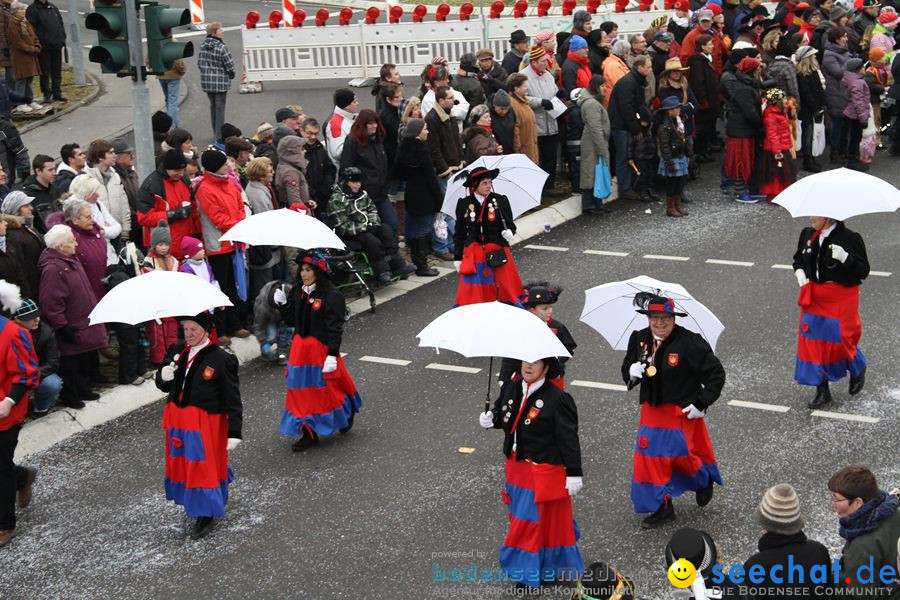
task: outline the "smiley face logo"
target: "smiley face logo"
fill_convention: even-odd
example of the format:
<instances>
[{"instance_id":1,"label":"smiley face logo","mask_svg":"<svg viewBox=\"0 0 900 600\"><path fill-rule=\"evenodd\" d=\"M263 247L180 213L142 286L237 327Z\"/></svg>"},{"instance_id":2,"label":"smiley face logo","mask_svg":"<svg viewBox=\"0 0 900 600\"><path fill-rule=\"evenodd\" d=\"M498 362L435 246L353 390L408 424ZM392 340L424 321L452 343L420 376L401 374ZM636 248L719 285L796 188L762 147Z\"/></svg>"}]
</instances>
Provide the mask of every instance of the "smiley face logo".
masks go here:
<instances>
[{"instance_id":1,"label":"smiley face logo","mask_svg":"<svg viewBox=\"0 0 900 600\"><path fill-rule=\"evenodd\" d=\"M678 559L668 568L668 577L671 584L678 588L687 588L692 584L696 577L696 572L695 568L691 562L685 559Z\"/></svg>"}]
</instances>

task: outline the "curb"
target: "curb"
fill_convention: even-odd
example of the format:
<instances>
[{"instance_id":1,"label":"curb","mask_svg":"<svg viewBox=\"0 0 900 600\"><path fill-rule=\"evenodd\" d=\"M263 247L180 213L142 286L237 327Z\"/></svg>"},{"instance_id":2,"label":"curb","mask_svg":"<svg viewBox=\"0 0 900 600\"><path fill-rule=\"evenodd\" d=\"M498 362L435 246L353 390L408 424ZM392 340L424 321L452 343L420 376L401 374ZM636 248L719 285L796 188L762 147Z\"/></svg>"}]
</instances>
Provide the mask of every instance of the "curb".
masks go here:
<instances>
[{"instance_id":1,"label":"curb","mask_svg":"<svg viewBox=\"0 0 900 600\"><path fill-rule=\"evenodd\" d=\"M45 125L53 122L75 110L94 101L105 89L100 79L96 77L93 73L85 72L85 76L94 84L95 88L91 94L68 107L54 114L29 124L18 130L21 135Z\"/></svg>"},{"instance_id":2,"label":"curb","mask_svg":"<svg viewBox=\"0 0 900 600\"><path fill-rule=\"evenodd\" d=\"M109 139L113 139L122 137L133 130L133 121L123 128L118 130L115 132L106 136ZM179 86L184 89L185 93L180 99L178 104L179 108L185 103L190 93L190 86L188 85ZM165 110L165 102L160 110ZM186 81L184 77L180 80L184 83ZM144 81L146 84L149 79ZM151 104L151 112L152 110L152 102Z\"/></svg>"},{"instance_id":3,"label":"curb","mask_svg":"<svg viewBox=\"0 0 900 600\"><path fill-rule=\"evenodd\" d=\"M26 423L21 431L15 457L17 461L48 448L74 435L86 431L162 399L163 395L151 380L139 386L119 385L103 393L99 400L87 402L85 408L79 410L63 409L55 411L43 418ZM581 197L576 195L516 220L517 232L513 246L544 232L545 225L558 226L581 215ZM413 276L376 291L377 308L392 299L403 295L412 290L455 273L454 268L439 268L440 275L436 277L420 278ZM255 336L244 339L232 338L231 349L242 366L260 357L260 348ZM368 298L364 297L347 304L352 317L370 311Z\"/></svg>"}]
</instances>

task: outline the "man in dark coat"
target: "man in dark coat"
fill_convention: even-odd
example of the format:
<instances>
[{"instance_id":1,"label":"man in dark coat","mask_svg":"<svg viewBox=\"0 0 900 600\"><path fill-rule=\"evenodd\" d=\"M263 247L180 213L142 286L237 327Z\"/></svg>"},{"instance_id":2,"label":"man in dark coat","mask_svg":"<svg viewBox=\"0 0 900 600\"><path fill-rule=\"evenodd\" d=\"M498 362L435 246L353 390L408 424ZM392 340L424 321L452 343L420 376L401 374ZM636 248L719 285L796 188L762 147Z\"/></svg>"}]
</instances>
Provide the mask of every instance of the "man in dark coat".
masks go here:
<instances>
[{"instance_id":1,"label":"man in dark coat","mask_svg":"<svg viewBox=\"0 0 900 600\"><path fill-rule=\"evenodd\" d=\"M33 202L35 221L38 228L46 231L45 221L49 215L62 209L58 199L58 192L53 185L56 174L56 167L54 159L47 155L37 154L32 163L33 173L24 181L22 190L29 196L34 198Z\"/></svg>"},{"instance_id":2,"label":"man in dark coat","mask_svg":"<svg viewBox=\"0 0 900 600\"><path fill-rule=\"evenodd\" d=\"M319 139L320 127L318 122L312 118L308 118L301 124L301 135L305 139L304 150L307 163L305 174L310 196L316 203L316 215L324 215L328 208L328 204L337 176L337 168L328 156L325 146Z\"/></svg>"},{"instance_id":3,"label":"man in dark coat","mask_svg":"<svg viewBox=\"0 0 900 600\"><path fill-rule=\"evenodd\" d=\"M477 75L480 82L486 99L490 99L499 90L506 90L506 81L508 74L499 63L495 61L493 51L488 48L484 48L477 51L475 55L479 70Z\"/></svg>"},{"instance_id":4,"label":"man in dark coat","mask_svg":"<svg viewBox=\"0 0 900 600\"><path fill-rule=\"evenodd\" d=\"M491 100L490 109L492 129L493 134L499 144L502 146L504 154L512 154L514 149L515 121L515 113L511 109L511 101L509 95L505 90L501 89L494 94Z\"/></svg>"},{"instance_id":5,"label":"man in dark coat","mask_svg":"<svg viewBox=\"0 0 900 600\"><path fill-rule=\"evenodd\" d=\"M641 418L636 447L631 496L637 512L653 512L642 523L643 528L655 528L676 518L671 499L687 491L695 491L698 505L705 506L712 498L714 482L721 485L722 481L705 424L705 411L719 396L725 381L725 369L703 337L676 324L675 318L687 314L677 311L672 299L642 292L633 299L638 312L648 316L649 327L632 332L621 368L622 376L629 389L640 385Z\"/></svg>"},{"instance_id":6,"label":"man in dark coat","mask_svg":"<svg viewBox=\"0 0 900 600\"><path fill-rule=\"evenodd\" d=\"M614 145L616 162L615 171L617 177L619 198L638 200L638 194L633 190L634 174L628 163L630 155L630 146L633 135L641 131L640 121L636 115L641 108L646 109L645 89L648 84L648 77L652 72L652 66L649 57L639 56L634 59L632 70L617 81L611 92L608 108L611 129L610 134L611 141Z\"/></svg>"},{"instance_id":7,"label":"man in dark coat","mask_svg":"<svg viewBox=\"0 0 900 600\"><path fill-rule=\"evenodd\" d=\"M451 176L462 168L464 164L462 144L456 122L451 118L450 113L455 101L453 90L446 86L439 86L435 92L435 104L424 119L429 132L429 136L427 142L442 191L446 190L447 182ZM442 260L454 260L452 239L455 229L455 222L453 218L444 216L448 229L448 238L444 240L433 238L432 243L433 252Z\"/></svg>"},{"instance_id":8,"label":"man in dark coat","mask_svg":"<svg viewBox=\"0 0 900 600\"><path fill-rule=\"evenodd\" d=\"M457 74L452 77L452 82L451 87L461 93L469 104L470 109L485 102L485 94L479 76L479 69L475 55L472 52L461 55L459 67Z\"/></svg>"},{"instance_id":9,"label":"man in dark coat","mask_svg":"<svg viewBox=\"0 0 900 600\"><path fill-rule=\"evenodd\" d=\"M659 31L654 34L647 52L651 59L652 70L654 77L655 87L654 94L658 89L662 74L665 69L665 64L669 56L671 45L675 38L672 34L666 31Z\"/></svg>"},{"instance_id":10,"label":"man in dark coat","mask_svg":"<svg viewBox=\"0 0 900 600\"><path fill-rule=\"evenodd\" d=\"M50 0L36 0L26 9L26 18L31 24L41 44L41 49L38 55L41 70L40 81L40 87L43 94L45 103L52 101L66 101L61 92L62 51L66 44L66 30L59 10Z\"/></svg>"},{"instance_id":11,"label":"man in dark coat","mask_svg":"<svg viewBox=\"0 0 900 600\"><path fill-rule=\"evenodd\" d=\"M522 29L516 29L510 35L510 49L503 58L501 64L502 69L509 74L518 72L520 65L525 54L528 51L529 37Z\"/></svg>"},{"instance_id":12,"label":"man in dark coat","mask_svg":"<svg viewBox=\"0 0 900 600\"><path fill-rule=\"evenodd\" d=\"M18 130L7 117L0 115L0 164L7 175L8 185L12 186L16 179L24 180L28 177L31 168L28 151L23 142Z\"/></svg>"},{"instance_id":13,"label":"man in dark coat","mask_svg":"<svg viewBox=\"0 0 900 600\"><path fill-rule=\"evenodd\" d=\"M137 219L137 197L139 185L138 175L134 168L135 158L133 147L122 138L117 138L113 143L113 148L116 153L116 162L113 166L121 181L129 204L131 224L131 240L140 246L143 244L143 231Z\"/></svg>"},{"instance_id":14,"label":"man in dark coat","mask_svg":"<svg viewBox=\"0 0 900 600\"><path fill-rule=\"evenodd\" d=\"M138 190L136 208L137 220L143 228L144 235L142 247L150 247L150 235L152 228L156 227L161 219L169 224L173 252L180 252L182 238L186 236L196 236L201 229L196 202L189 177L185 174L186 160L180 149L170 149L164 154L157 170L146 177Z\"/></svg>"}]
</instances>

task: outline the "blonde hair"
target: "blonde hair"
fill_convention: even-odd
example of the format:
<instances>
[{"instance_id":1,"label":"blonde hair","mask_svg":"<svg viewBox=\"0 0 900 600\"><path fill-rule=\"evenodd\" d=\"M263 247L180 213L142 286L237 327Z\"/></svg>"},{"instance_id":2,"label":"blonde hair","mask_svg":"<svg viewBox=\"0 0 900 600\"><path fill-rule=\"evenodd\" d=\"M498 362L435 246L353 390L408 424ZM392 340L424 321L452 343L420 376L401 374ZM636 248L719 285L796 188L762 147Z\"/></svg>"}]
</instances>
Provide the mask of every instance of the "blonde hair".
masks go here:
<instances>
[{"instance_id":1,"label":"blonde hair","mask_svg":"<svg viewBox=\"0 0 900 600\"><path fill-rule=\"evenodd\" d=\"M781 37L781 33L779 29L775 29L765 34L762 41L761 45L764 50L770 50L774 51L777 45L778 41Z\"/></svg>"},{"instance_id":2,"label":"blonde hair","mask_svg":"<svg viewBox=\"0 0 900 600\"><path fill-rule=\"evenodd\" d=\"M798 75L808 75L811 73L816 73L820 71L820 68L815 54L811 54L798 61L796 68Z\"/></svg>"},{"instance_id":3,"label":"blonde hair","mask_svg":"<svg viewBox=\"0 0 900 600\"><path fill-rule=\"evenodd\" d=\"M261 181L272 168L272 161L266 157L258 157L251 160L247 165L246 172L247 177L252 181Z\"/></svg>"},{"instance_id":4,"label":"blonde hair","mask_svg":"<svg viewBox=\"0 0 900 600\"><path fill-rule=\"evenodd\" d=\"M207 24L206 29L206 34L209 36L213 35L218 30L222 28L221 22L215 21Z\"/></svg>"},{"instance_id":5,"label":"blonde hair","mask_svg":"<svg viewBox=\"0 0 900 600\"><path fill-rule=\"evenodd\" d=\"M421 118L418 114L421 104L419 97L413 96L408 102L400 121L405 125L413 118Z\"/></svg>"},{"instance_id":6,"label":"blonde hair","mask_svg":"<svg viewBox=\"0 0 900 600\"><path fill-rule=\"evenodd\" d=\"M79 199L87 201L89 197L100 190L101 186L100 182L91 175L83 174L75 177L70 184L70 191L73 196Z\"/></svg>"}]
</instances>

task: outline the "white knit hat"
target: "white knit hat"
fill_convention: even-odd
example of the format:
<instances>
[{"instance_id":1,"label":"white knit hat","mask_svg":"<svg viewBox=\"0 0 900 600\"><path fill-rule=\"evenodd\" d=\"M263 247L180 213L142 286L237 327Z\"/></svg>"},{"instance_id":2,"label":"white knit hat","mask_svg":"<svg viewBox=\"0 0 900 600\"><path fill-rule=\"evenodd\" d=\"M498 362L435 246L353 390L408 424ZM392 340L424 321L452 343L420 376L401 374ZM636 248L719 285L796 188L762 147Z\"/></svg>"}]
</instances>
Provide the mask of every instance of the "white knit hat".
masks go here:
<instances>
[{"instance_id":1,"label":"white knit hat","mask_svg":"<svg viewBox=\"0 0 900 600\"><path fill-rule=\"evenodd\" d=\"M793 487L785 482L769 488L765 493L756 510L756 518L758 523L769 532L786 535L793 535L803 529L804 522L800 514L800 508L799 499Z\"/></svg>"}]
</instances>

